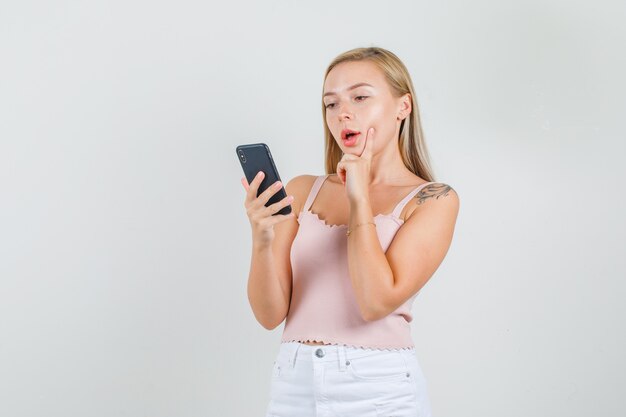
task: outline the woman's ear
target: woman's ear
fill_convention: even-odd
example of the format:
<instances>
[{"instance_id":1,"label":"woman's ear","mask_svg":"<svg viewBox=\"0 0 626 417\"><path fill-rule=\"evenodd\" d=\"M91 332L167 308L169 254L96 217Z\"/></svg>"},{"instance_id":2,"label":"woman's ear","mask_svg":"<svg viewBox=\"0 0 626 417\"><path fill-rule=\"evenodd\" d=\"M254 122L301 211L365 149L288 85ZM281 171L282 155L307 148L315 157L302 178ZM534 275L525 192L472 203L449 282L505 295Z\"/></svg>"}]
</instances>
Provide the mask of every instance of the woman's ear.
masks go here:
<instances>
[{"instance_id":1,"label":"woman's ear","mask_svg":"<svg viewBox=\"0 0 626 417\"><path fill-rule=\"evenodd\" d=\"M400 100L400 109L397 116L398 120L402 120L406 118L410 113L412 108L411 103L411 97L409 93L406 93L406 94L402 96L399 100Z\"/></svg>"}]
</instances>

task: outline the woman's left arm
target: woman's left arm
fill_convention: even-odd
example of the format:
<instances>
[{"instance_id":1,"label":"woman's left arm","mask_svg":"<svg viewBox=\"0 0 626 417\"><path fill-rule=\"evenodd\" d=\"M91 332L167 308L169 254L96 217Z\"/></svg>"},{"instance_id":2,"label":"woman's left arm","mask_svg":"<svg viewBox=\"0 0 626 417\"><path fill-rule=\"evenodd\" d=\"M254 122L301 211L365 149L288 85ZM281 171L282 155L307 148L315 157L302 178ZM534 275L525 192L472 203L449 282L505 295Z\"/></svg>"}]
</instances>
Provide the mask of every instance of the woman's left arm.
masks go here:
<instances>
[{"instance_id":1,"label":"woman's left arm","mask_svg":"<svg viewBox=\"0 0 626 417\"><path fill-rule=\"evenodd\" d=\"M354 202L351 208L350 221L350 234L348 238L348 263L351 280L363 318L368 321L381 319L395 310L424 286L442 262L451 244L459 208L459 199L457 193L446 184L437 183L425 186L414 198L418 198L418 206L397 232L386 253L382 250L376 230L372 225L365 225L355 228L355 225L374 221L368 198Z\"/></svg>"}]
</instances>

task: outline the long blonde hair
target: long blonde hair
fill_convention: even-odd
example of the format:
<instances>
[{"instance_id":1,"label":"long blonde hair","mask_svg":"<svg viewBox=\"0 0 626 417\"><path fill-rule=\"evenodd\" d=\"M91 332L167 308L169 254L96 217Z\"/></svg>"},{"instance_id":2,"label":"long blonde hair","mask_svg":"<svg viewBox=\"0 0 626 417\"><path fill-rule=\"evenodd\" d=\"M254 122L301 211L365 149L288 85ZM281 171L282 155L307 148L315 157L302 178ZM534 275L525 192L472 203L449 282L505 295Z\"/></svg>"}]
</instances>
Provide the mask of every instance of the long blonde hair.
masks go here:
<instances>
[{"instance_id":1,"label":"long blonde hair","mask_svg":"<svg viewBox=\"0 0 626 417\"><path fill-rule=\"evenodd\" d=\"M331 62L326 71L324 77L324 83L330 71L337 65L343 62L358 61L370 61L374 63L382 70L394 96L399 97L409 92L412 106L411 113L401 122L398 145L404 165L416 175L428 181L434 181L434 177L427 148L422 130L416 97L411 79L407 69L400 59L393 53L385 49L377 47L367 47L365 48L356 48L343 53L338 56ZM324 125L325 147L325 168L327 174L336 173L336 167L342 157L342 152L333 137L328 127L326 117L326 110L322 99L322 110Z\"/></svg>"}]
</instances>

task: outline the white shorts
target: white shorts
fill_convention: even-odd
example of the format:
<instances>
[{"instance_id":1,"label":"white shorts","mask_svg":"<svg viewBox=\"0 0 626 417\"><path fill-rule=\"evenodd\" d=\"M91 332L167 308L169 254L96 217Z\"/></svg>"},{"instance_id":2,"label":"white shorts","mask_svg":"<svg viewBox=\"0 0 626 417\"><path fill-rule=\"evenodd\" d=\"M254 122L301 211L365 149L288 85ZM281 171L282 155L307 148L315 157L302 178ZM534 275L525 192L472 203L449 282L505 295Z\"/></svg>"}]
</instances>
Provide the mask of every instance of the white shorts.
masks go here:
<instances>
[{"instance_id":1,"label":"white shorts","mask_svg":"<svg viewBox=\"0 0 626 417\"><path fill-rule=\"evenodd\" d=\"M427 384L416 356L414 348L406 349L384 350L356 348L342 345L308 345L298 342L283 342L280 347L272 372L269 404L266 411L266 417L431 417L431 412L427 389Z\"/></svg>"}]
</instances>

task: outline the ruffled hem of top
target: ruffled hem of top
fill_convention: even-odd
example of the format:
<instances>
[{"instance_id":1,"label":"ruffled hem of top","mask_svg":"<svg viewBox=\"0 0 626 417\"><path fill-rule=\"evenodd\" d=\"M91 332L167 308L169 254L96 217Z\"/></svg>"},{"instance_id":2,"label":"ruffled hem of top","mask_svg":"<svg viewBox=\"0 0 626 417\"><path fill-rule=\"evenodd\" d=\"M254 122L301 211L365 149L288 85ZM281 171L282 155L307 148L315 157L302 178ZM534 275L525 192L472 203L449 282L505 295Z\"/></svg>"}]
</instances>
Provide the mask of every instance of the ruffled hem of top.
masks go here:
<instances>
[{"instance_id":1,"label":"ruffled hem of top","mask_svg":"<svg viewBox=\"0 0 626 417\"><path fill-rule=\"evenodd\" d=\"M320 218L318 214L313 212L309 210L301 210L298 214L297 221L300 225L302 222L302 216L307 215L313 218L314 221L329 229L344 229L348 226L344 224L328 224L325 220ZM402 225L405 221L398 217L396 217L393 213L383 214L382 213L372 217L375 221L379 218L388 218L392 220L399 225Z\"/></svg>"},{"instance_id":2,"label":"ruffled hem of top","mask_svg":"<svg viewBox=\"0 0 626 417\"><path fill-rule=\"evenodd\" d=\"M349 347L361 349L390 350L408 350L416 348L414 345L404 346L375 345L368 345L368 346L352 344L336 340L329 338L323 337L322 340L313 340L305 338L297 338L289 340L281 340L281 343L287 343L296 342L300 343L316 341L323 341L327 345L343 345Z\"/></svg>"}]
</instances>

